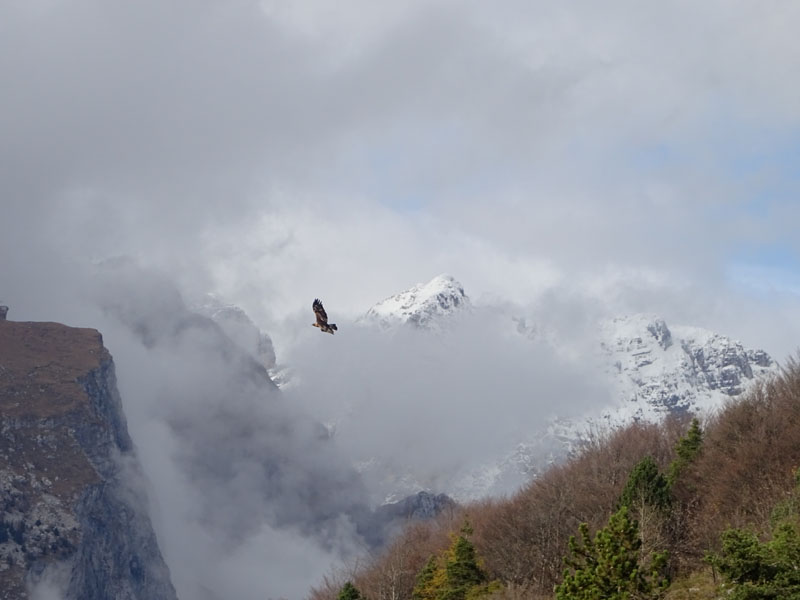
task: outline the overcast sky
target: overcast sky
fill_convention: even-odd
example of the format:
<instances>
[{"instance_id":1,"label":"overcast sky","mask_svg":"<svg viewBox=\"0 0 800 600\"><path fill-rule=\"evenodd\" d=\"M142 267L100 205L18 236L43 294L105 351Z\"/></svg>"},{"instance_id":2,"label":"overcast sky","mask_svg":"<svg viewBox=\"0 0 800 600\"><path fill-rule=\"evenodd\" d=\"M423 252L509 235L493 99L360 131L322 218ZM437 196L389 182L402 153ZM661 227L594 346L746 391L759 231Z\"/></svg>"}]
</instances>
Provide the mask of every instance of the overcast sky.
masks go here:
<instances>
[{"instance_id":1,"label":"overcast sky","mask_svg":"<svg viewBox=\"0 0 800 600\"><path fill-rule=\"evenodd\" d=\"M319 295L343 314L359 314L378 299L444 271L462 280L473 299L496 295L526 304L554 287L575 287L627 311L656 310L675 320L716 327L783 357L797 349L800 272L798 223L800 80L799 6L793 2L679 1L660 3L461 2L416 0L391 6L365 1L108 2L97 0L10 0L0 5L0 181L2 198L3 296L18 318L54 317L47 303L29 301L30 291L59 299L58 285L49 285L48 266L124 253L172 272L188 292L221 291L273 330Z\"/></svg>"},{"instance_id":2,"label":"overcast sky","mask_svg":"<svg viewBox=\"0 0 800 600\"><path fill-rule=\"evenodd\" d=\"M390 4L359 0L140 0L4 0L0 9L0 302L12 306L8 317L97 326L84 285L91 263L125 255L169 278L188 303L210 290L241 306L275 339L279 360L308 347L311 299L321 297L333 317L350 321L387 296L446 271L461 281L475 304L510 303L561 322L582 311L659 313L671 324L699 325L727 334L783 360L800 346L800 58L800 4L789 0L744 1L596 2L414 0Z\"/></svg>"}]
</instances>

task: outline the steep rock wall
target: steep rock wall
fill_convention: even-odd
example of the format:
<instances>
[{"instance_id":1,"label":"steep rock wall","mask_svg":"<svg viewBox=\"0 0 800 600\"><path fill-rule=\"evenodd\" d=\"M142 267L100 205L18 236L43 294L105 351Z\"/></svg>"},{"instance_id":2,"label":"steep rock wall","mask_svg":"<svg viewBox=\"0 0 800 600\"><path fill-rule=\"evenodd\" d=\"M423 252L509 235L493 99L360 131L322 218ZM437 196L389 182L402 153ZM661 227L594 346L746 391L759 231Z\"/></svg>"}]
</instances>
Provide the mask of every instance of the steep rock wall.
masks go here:
<instances>
[{"instance_id":1,"label":"steep rock wall","mask_svg":"<svg viewBox=\"0 0 800 600\"><path fill-rule=\"evenodd\" d=\"M150 522L138 467L116 386L113 362L97 330L70 328L56 323L31 323L0 321L0 600L26 599L41 585L67 599L96 600L171 600L177 598Z\"/></svg>"}]
</instances>

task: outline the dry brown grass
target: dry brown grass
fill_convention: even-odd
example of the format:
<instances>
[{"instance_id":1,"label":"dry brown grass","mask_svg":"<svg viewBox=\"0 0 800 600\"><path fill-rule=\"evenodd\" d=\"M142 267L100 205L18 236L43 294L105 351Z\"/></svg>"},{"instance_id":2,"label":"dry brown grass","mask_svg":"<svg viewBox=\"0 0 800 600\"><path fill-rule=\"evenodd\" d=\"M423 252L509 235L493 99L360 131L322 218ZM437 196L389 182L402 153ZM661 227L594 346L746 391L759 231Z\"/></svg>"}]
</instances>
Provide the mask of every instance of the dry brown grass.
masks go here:
<instances>
[{"instance_id":1,"label":"dry brown grass","mask_svg":"<svg viewBox=\"0 0 800 600\"><path fill-rule=\"evenodd\" d=\"M102 337L96 330L70 327L56 323L0 321L0 413L5 418L28 417L38 419L59 415L75 409L88 401L87 394L78 380L110 359L110 355L103 345Z\"/></svg>"}]
</instances>

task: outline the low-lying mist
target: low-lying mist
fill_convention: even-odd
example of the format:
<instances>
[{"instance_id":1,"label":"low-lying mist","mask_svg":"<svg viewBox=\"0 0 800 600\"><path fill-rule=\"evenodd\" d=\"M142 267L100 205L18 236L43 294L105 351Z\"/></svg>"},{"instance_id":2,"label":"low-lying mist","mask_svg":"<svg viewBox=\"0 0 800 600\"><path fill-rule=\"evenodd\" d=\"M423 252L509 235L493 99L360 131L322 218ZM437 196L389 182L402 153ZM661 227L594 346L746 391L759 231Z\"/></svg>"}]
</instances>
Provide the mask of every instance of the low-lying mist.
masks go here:
<instances>
[{"instance_id":1,"label":"low-lying mist","mask_svg":"<svg viewBox=\"0 0 800 600\"><path fill-rule=\"evenodd\" d=\"M289 400L329 426L342 450L363 466L375 500L412 492L415 485L455 495L461 482L482 469L495 467L521 441L529 441L543 434L553 417L575 417L608 400L608 387L601 385L586 363L574 362L557 355L551 348L520 335L510 317L491 311L480 310L454 318L440 334L405 326L389 332L363 322L340 323L335 337L318 335L311 327L285 359L293 368L293 382L285 393ZM513 491L502 487L493 492Z\"/></svg>"},{"instance_id":2,"label":"low-lying mist","mask_svg":"<svg viewBox=\"0 0 800 600\"><path fill-rule=\"evenodd\" d=\"M270 380L263 366L231 341L213 321L191 312L173 282L162 274L138 267L134 261L121 259L100 263L91 279L89 295L99 310L106 342L114 356L129 427L149 479L156 530L179 595L197 598L300 597L332 566L365 550L369 511L384 500L425 489L457 495L465 479L508 456L517 441L537 436L554 416L580 415L595 403L603 404L607 393L579 363L564 359L520 334L507 316L479 309L451 322L440 335L408 328L387 332L363 322L340 320L337 335L331 336L305 325L281 360L292 369L291 383L282 393ZM512 491L521 479L488 485L495 491Z\"/></svg>"},{"instance_id":3,"label":"low-lying mist","mask_svg":"<svg viewBox=\"0 0 800 600\"><path fill-rule=\"evenodd\" d=\"M283 397L260 364L232 342L213 321L188 311L174 285L166 278L123 260L101 265L94 280L94 296L103 312L105 342L114 354L119 386L131 433L151 486L152 512L160 544L180 597L207 599L228 598L302 597L313 582L335 562L364 550L364 542L359 527L368 511L367 492L358 474L324 427Z\"/></svg>"}]
</instances>

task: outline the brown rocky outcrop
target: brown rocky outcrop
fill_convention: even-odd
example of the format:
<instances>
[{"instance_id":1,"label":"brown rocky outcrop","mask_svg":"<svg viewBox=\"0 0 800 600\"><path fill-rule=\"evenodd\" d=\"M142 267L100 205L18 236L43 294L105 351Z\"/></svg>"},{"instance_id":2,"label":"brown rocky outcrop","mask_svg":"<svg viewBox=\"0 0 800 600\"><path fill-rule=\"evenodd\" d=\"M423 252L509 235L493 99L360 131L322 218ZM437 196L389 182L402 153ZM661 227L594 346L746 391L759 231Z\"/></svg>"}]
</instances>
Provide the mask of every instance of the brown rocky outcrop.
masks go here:
<instances>
[{"instance_id":1,"label":"brown rocky outcrop","mask_svg":"<svg viewBox=\"0 0 800 600\"><path fill-rule=\"evenodd\" d=\"M66 599L96 600L127 599L176 599L167 568L161 556L147 512L146 498L137 482L138 468L116 386L113 362L99 332L52 323L0 321L0 600L27 599L34 588L45 584Z\"/></svg>"}]
</instances>

